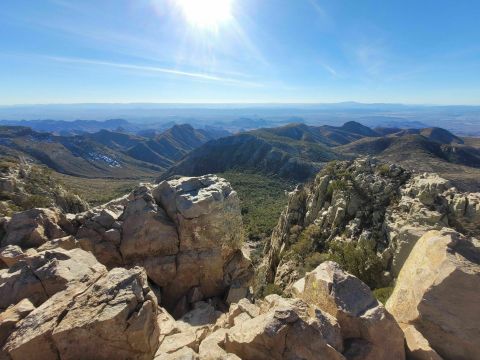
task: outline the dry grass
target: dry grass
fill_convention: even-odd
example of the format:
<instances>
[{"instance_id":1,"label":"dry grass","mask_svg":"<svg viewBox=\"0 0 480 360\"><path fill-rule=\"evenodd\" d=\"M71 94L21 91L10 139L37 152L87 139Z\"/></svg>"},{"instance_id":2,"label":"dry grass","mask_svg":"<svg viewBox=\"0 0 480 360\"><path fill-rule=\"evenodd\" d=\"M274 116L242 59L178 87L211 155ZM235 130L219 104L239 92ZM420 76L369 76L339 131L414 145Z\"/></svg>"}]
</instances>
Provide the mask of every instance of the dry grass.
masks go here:
<instances>
[{"instance_id":1,"label":"dry grass","mask_svg":"<svg viewBox=\"0 0 480 360\"><path fill-rule=\"evenodd\" d=\"M87 178L83 178L56 173L52 175L58 179L60 183L64 185L65 188L78 195L85 200L92 206L100 205L118 197L125 195L141 182L153 182L154 178L148 178L135 180L117 179Z\"/></svg>"}]
</instances>

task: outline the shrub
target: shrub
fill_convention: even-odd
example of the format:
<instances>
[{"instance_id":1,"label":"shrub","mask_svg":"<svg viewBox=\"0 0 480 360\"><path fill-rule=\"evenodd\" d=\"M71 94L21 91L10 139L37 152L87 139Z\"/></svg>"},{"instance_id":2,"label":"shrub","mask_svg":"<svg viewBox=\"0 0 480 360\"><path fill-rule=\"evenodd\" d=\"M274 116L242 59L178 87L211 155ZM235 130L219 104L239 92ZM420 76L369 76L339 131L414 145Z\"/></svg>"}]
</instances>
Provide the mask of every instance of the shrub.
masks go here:
<instances>
[{"instance_id":1,"label":"shrub","mask_svg":"<svg viewBox=\"0 0 480 360\"><path fill-rule=\"evenodd\" d=\"M385 176L389 174L390 168L388 164L383 164L377 167L377 171L380 175Z\"/></svg>"},{"instance_id":2,"label":"shrub","mask_svg":"<svg viewBox=\"0 0 480 360\"><path fill-rule=\"evenodd\" d=\"M320 238L320 228L313 224L305 228L299 235L297 240L290 248L292 255L297 257L303 261L314 249L314 247Z\"/></svg>"},{"instance_id":3,"label":"shrub","mask_svg":"<svg viewBox=\"0 0 480 360\"><path fill-rule=\"evenodd\" d=\"M334 191L342 191L346 189L347 187L347 183L346 181L342 179L342 180L331 180L327 187L327 198L331 198L333 195Z\"/></svg>"},{"instance_id":4,"label":"shrub","mask_svg":"<svg viewBox=\"0 0 480 360\"><path fill-rule=\"evenodd\" d=\"M272 294L283 295L283 292L281 288L277 285L273 283L268 283L263 290L263 297L265 297Z\"/></svg>"},{"instance_id":5,"label":"shrub","mask_svg":"<svg viewBox=\"0 0 480 360\"><path fill-rule=\"evenodd\" d=\"M385 304L388 299L391 295L393 291L394 287L390 286L391 287L387 287L375 289L373 291L375 298L383 304Z\"/></svg>"},{"instance_id":6,"label":"shrub","mask_svg":"<svg viewBox=\"0 0 480 360\"><path fill-rule=\"evenodd\" d=\"M21 206L23 209L40 208L44 208L49 207L53 205L51 200L47 197L42 195L31 195L21 200Z\"/></svg>"},{"instance_id":7,"label":"shrub","mask_svg":"<svg viewBox=\"0 0 480 360\"><path fill-rule=\"evenodd\" d=\"M377 255L375 251L363 245L352 242L332 242L329 246L330 254L332 260L337 262L343 269L357 277L364 282L371 288L376 288L380 281L380 277L383 270L383 266L381 260Z\"/></svg>"},{"instance_id":8,"label":"shrub","mask_svg":"<svg viewBox=\"0 0 480 360\"><path fill-rule=\"evenodd\" d=\"M307 272L311 271L317 267L317 266L326 261L330 260L330 254L326 253L315 252L306 257L304 261L304 266L305 272Z\"/></svg>"}]
</instances>

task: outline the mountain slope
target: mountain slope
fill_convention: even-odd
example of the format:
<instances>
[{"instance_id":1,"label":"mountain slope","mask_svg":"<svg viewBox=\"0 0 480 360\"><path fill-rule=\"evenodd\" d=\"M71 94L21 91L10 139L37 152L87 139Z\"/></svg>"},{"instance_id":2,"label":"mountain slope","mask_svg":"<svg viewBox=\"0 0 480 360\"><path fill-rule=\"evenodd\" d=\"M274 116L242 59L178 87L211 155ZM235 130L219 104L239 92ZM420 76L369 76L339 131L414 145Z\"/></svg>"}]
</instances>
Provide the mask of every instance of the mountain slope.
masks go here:
<instances>
[{"instance_id":1,"label":"mountain slope","mask_svg":"<svg viewBox=\"0 0 480 360\"><path fill-rule=\"evenodd\" d=\"M351 122L340 127L326 126L315 127L297 123L275 128L260 129L227 137L209 142L193 151L165 173L162 178L177 175L197 176L201 174L223 172L229 170L244 170L277 175L284 178L299 181L303 181L309 178L319 170L326 162L336 159L343 159L349 157L335 151L332 147L337 145L344 144L369 136L379 136L376 132L360 124Z\"/></svg>"},{"instance_id":2,"label":"mountain slope","mask_svg":"<svg viewBox=\"0 0 480 360\"><path fill-rule=\"evenodd\" d=\"M377 138L364 138L346 145L336 147L335 150L347 156L364 155L372 155L389 162L400 164L408 169L420 172L435 172L452 181L458 187L463 190L478 191L480 187L478 183L478 176L480 176L480 146L472 146L472 144L464 144L464 140L443 129L437 128L428 128L424 129L410 129L393 132L386 136Z\"/></svg>"},{"instance_id":3,"label":"mountain slope","mask_svg":"<svg viewBox=\"0 0 480 360\"><path fill-rule=\"evenodd\" d=\"M191 150L211 139L215 136L206 131L197 131L189 125L179 125L172 128L152 139L121 133L103 130L96 133L71 136L58 136L47 133L40 133L25 127L0 127L0 155L23 156L34 160L47 166L60 173L83 177L140 178L156 176L169 167Z\"/></svg>"}]
</instances>

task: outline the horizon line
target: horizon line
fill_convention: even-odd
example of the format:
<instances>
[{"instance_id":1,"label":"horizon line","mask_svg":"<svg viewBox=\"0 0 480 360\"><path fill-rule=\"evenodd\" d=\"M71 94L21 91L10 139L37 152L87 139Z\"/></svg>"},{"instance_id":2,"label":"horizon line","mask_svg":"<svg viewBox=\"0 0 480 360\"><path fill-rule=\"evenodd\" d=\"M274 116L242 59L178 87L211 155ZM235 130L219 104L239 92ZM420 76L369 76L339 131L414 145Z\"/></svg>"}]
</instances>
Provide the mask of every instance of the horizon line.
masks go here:
<instances>
[{"instance_id":1,"label":"horizon line","mask_svg":"<svg viewBox=\"0 0 480 360\"><path fill-rule=\"evenodd\" d=\"M472 107L476 107L480 106L480 103L428 103L396 102L370 102L348 101L329 102L307 101L281 101L277 102L273 101L258 102L252 101L243 102L231 101L214 101L210 102L196 101L172 101L164 102L158 101L160 102L56 102L34 103L26 103L0 104L0 108L26 107L39 106L72 106L105 105L146 105L181 106L200 105L205 106L214 105L218 106L219 105L244 105L269 105L273 106L290 105L372 105L386 105L409 106L415 106L450 107L455 106Z\"/></svg>"}]
</instances>

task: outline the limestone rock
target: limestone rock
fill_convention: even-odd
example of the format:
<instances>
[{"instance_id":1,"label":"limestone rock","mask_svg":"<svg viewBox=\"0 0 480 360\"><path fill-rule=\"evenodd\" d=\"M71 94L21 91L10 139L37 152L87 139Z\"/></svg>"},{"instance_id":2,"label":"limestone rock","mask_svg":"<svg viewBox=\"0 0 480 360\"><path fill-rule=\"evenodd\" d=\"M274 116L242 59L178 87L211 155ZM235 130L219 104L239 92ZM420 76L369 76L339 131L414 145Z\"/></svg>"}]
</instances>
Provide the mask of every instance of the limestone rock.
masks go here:
<instances>
[{"instance_id":1,"label":"limestone rock","mask_svg":"<svg viewBox=\"0 0 480 360\"><path fill-rule=\"evenodd\" d=\"M180 251L225 246L235 249L241 246L244 237L238 196L227 181L214 175L206 175L201 177L176 179L160 183L153 193L156 200L166 211L170 218L174 220L179 230L180 246Z\"/></svg>"},{"instance_id":2,"label":"limestone rock","mask_svg":"<svg viewBox=\"0 0 480 360\"><path fill-rule=\"evenodd\" d=\"M411 253L400 272L394 291L387 303L387 308L401 324L414 326L417 331L421 333L435 351L441 356L447 359L471 359L480 357L480 346L478 340L480 336L480 313L477 308L480 303L480 248L476 240L471 241L452 230L445 229L440 231L431 231L423 235L417 242Z\"/></svg>"},{"instance_id":3,"label":"limestone rock","mask_svg":"<svg viewBox=\"0 0 480 360\"><path fill-rule=\"evenodd\" d=\"M405 336L406 344L407 358L415 360L443 360L434 349L432 349L429 343L417 329L412 325L401 325L403 331Z\"/></svg>"},{"instance_id":4,"label":"limestone rock","mask_svg":"<svg viewBox=\"0 0 480 360\"><path fill-rule=\"evenodd\" d=\"M169 282L164 288L165 295L162 299L162 304L171 310L178 304L180 299L187 295L192 287L196 287L206 298L222 295L231 285L237 288L248 287L253 276L253 268L250 261L240 249L244 238L238 195L225 180L213 175L207 175L202 177L192 178L181 178L161 182L153 191L153 196L160 207L164 209L169 218L173 220L177 230L179 242L179 249L176 255L176 272L174 276L169 278Z\"/></svg>"},{"instance_id":5,"label":"limestone rock","mask_svg":"<svg viewBox=\"0 0 480 360\"><path fill-rule=\"evenodd\" d=\"M0 313L0 349L6 340L10 335L14 329L16 324L36 308L28 299L23 299L17 304L13 305L8 308L2 313Z\"/></svg>"},{"instance_id":6,"label":"limestone rock","mask_svg":"<svg viewBox=\"0 0 480 360\"><path fill-rule=\"evenodd\" d=\"M175 255L178 251L178 237L177 232L173 223L167 216L163 209L157 206L150 191L147 187L140 187L133 192L134 199L128 203L122 216L123 221L122 228L122 239L120 249L124 260L128 262L136 258L161 255L162 256Z\"/></svg>"},{"instance_id":7,"label":"limestone rock","mask_svg":"<svg viewBox=\"0 0 480 360\"><path fill-rule=\"evenodd\" d=\"M9 267L11 267L17 263L17 262L25 257L24 253L20 247L15 245L7 245L7 246L1 249L0 250L0 261L2 261Z\"/></svg>"},{"instance_id":8,"label":"limestone rock","mask_svg":"<svg viewBox=\"0 0 480 360\"><path fill-rule=\"evenodd\" d=\"M68 227L69 225L65 217L61 211L57 209L32 209L23 212L15 213L6 226L6 235L2 243L4 246L9 245L17 245L23 248L37 247L49 240L63 237L67 235L62 227Z\"/></svg>"},{"instance_id":9,"label":"limestone rock","mask_svg":"<svg viewBox=\"0 0 480 360\"><path fill-rule=\"evenodd\" d=\"M273 283L288 293L299 278L301 272L297 270L305 266L303 257L296 254L293 245L306 237L310 237L313 241L312 252L327 247L333 243L349 242L373 251L380 257L384 272L390 272L391 277L396 277L415 244L425 232L450 227L468 236L480 236L480 193L462 193L451 187L450 182L433 173L414 174L394 164L381 163L373 158L366 157L353 160L330 163L319 173L313 182L299 187L289 195L288 204L282 213L270 239L266 244L264 261L258 273L265 274L264 278L259 279L261 283ZM390 285L389 278L380 277L370 280L369 286L381 287Z\"/></svg>"},{"instance_id":10,"label":"limestone rock","mask_svg":"<svg viewBox=\"0 0 480 360\"><path fill-rule=\"evenodd\" d=\"M325 311L336 318L340 325L344 339L355 339L355 343L348 343L353 346L347 350L351 357L355 353L355 359L405 359L403 333L394 319L374 297L369 288L357 278L345 272L334 262L328 261L321 264L314 270L306 275L303 291L299 289L299 297Z\"/></svg>"},{"instance_id":11,"label":"limestone rock","mask_svg":"<svg viewBox=\"0 0 480 360\"><path fill-rule=\"evenodd\" d=\"M156 317L157 307L155 298L148 287L145 273L139 268L129 270L117 268L102 276L92 286L78 285L56 294L21 321L3 348L13 360L30 358L41 359L75 359L84 358L107 359L152 359L158 347L159 330Z\"/></svg>"},{"instance_id":12,"label":"limestone rock","mask_svg":"<svg viewBox=\"0 0 480 360\"><path fill-rule=\"evenodd\" d=\"M232 353L243 359L293 359L297 358L308 359L344 359L341 353L342 342L339 328L328 315L323 315L321 311L317 310L316 317L309 317L307 309L307 305L299 300L278 299L274 297L266 300L265 312L249 320L240 322L226 332L224 347L227 352ZM329 333L329 337L324 335Z\"/></svg>"},{"instance_id":13,"label":"limestone rock","mask_svg":"<svg viewBox=\"0 0 480 360\"><path fill-rule=\"evenodd\" d=\"M71 286L78 286L79 283L90 283L106 271L105 267L97 262L93 255L80 249L66 250L60 249L56 249L39 253L34 256L19 262L0 275L0 308L5 308L22 300L28 298L37 306L45 301L54 294Z\"/></svg>"}]
</instances>

